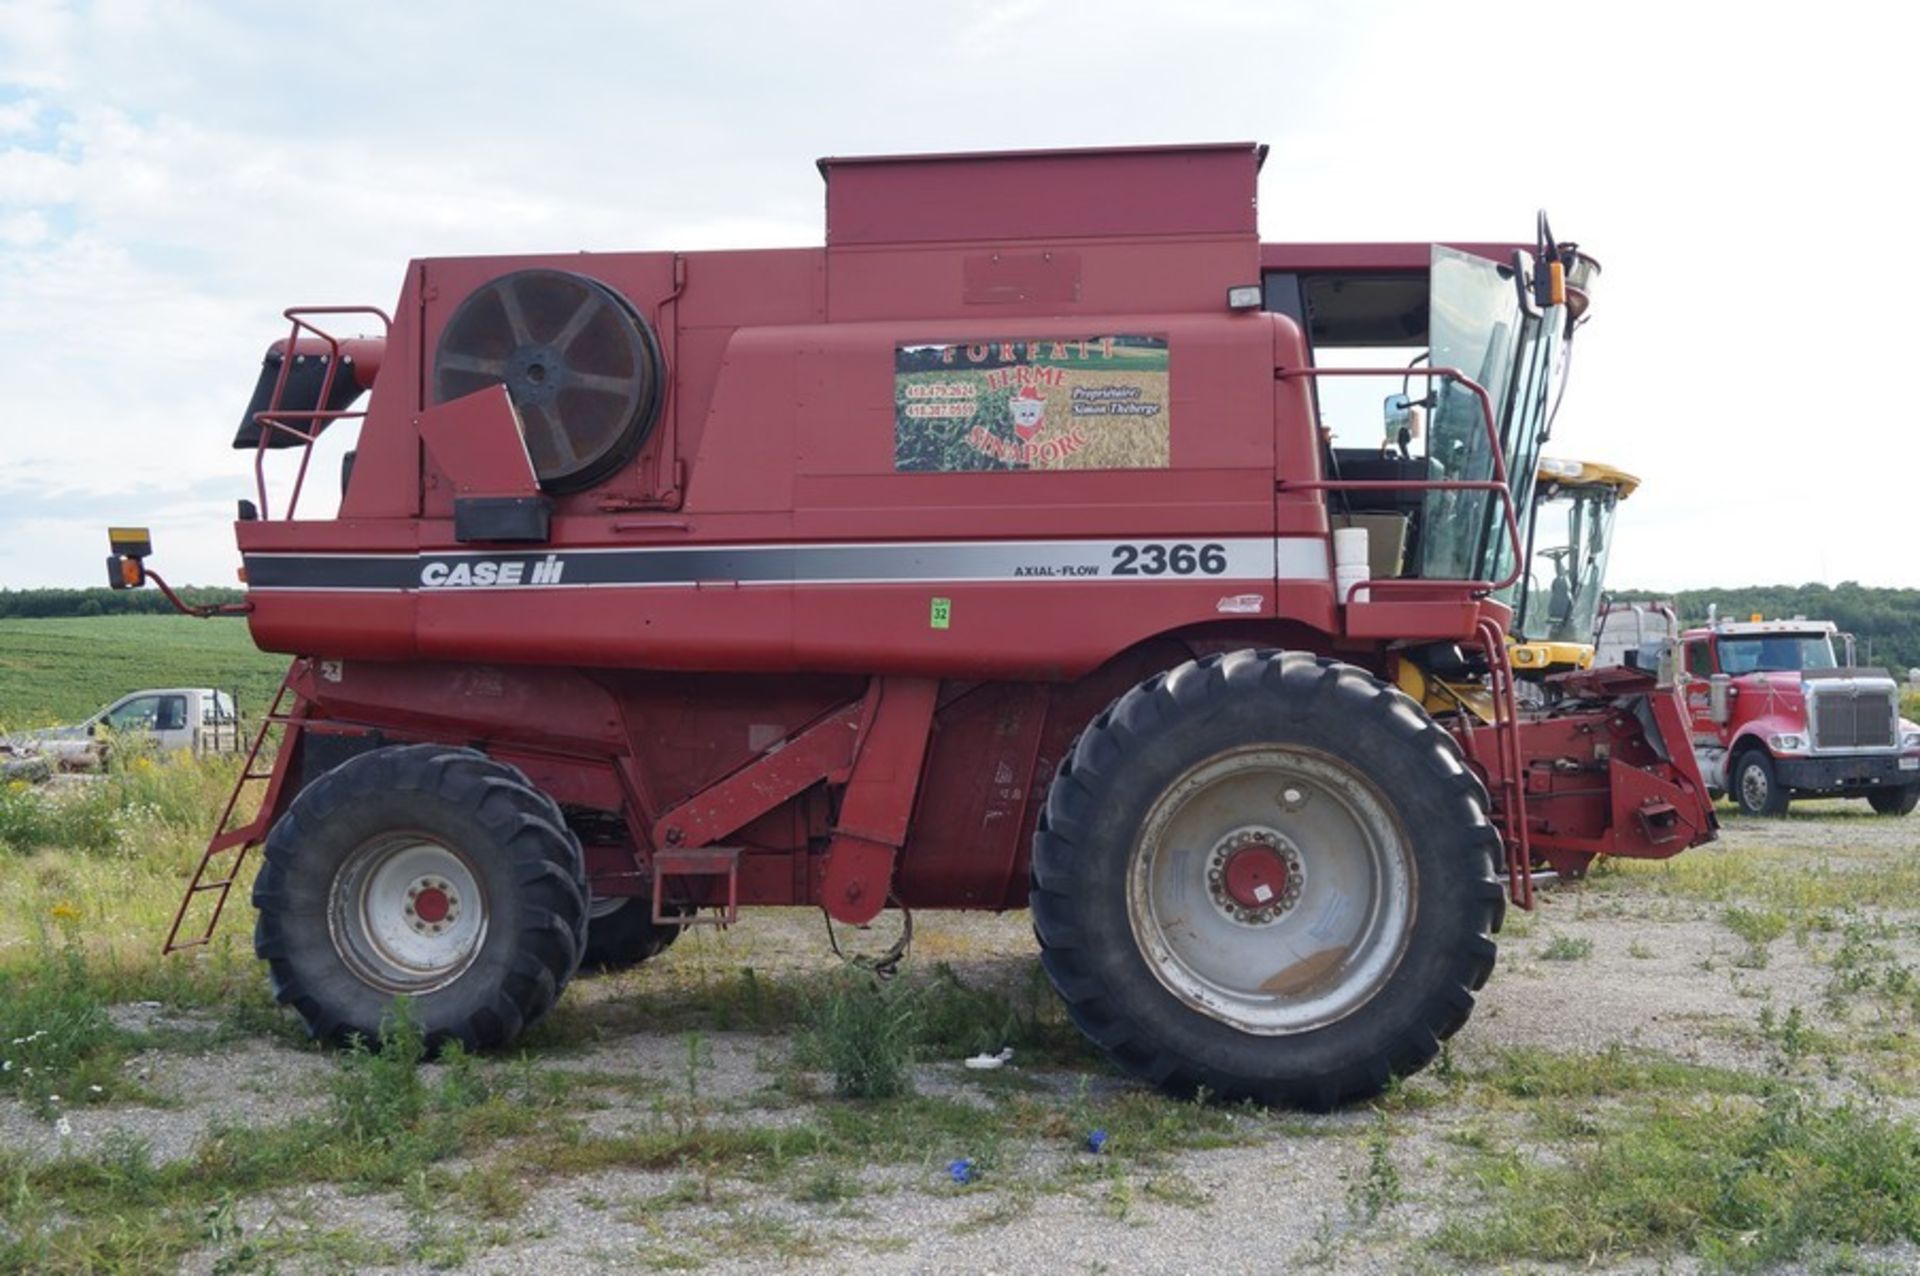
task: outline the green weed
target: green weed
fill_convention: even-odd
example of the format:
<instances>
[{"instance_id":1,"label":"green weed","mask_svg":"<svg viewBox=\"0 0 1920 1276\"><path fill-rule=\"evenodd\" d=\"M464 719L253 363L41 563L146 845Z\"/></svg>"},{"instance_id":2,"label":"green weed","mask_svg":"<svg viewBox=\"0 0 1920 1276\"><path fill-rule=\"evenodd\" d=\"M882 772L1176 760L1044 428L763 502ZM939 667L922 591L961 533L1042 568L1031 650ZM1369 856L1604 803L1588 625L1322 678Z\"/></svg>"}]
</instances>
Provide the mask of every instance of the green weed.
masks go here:
<instances>
[{"instance_id":1,"label":"green weed","mask_svg":"<svg viewBox=\"0 0 1920 1276\"><path fill-rule=\"evenodd\" d=\"M1747 943L1747 950L1734 960L1734 964L1743 968L1762 969L1770 963L1770 944L1787 932L1789 925L1788 915L1776 906L1754 909L1736 906L1725 909L1722 919L1727 928Z\"/></svg>"},{"instance_id":2,"label":"green weed","mask_svg":"<svg viewBox=\"0 0 1920 1276\"><path fill-rule=\"evenodd\" d=\"M1488 1202L1484 1213L1447 1222L1434 1239L1438 1249L1466 1263L1486 1264L1528 1259L1585 1264L1605 1264L1630 1255L1687 1253L1715 1266L1752 1269L1793 1261L1817 1245L1868 1245L1920 1240L1920 1133L1846 1105L1827 1108L1783 1088L1760 1101L1722 1100L1703 1105L1665 1102L1620 1111L1600 1120L1596 1138L1563 1144L1550 1162L1506 1151L1480 1155L1473 1173Z\"/></svg>"},{"instance_id":3,"label":"green weed","mask_svg":"<svg viewBox=\"0 0 1920 1276\"><path fill-rule=\"evenodd\" d=\"M1555 935L1540 952L1541 961L1571 961L1585 959L1591 955L1593 948L1593 941L1589 938L1564 935Z\"/></svg>"},{"instance_id":4,"label":"green weed","mask_svg":"<svg viewBox=\"0 0 1920 1276\"><path fill-rule=\"evenodd\" d=\"M1689 1063L1651 1052L1630 1051L1616 1042L1596 1053L1558 1053L1528 1047L1505 1050L1473 1080L1509 1097L1536 1099L1572 1099L1630 1095L1712 1094L1756 1094L1765 1092L1771 1084L1764 1078L1733 1070Z\"/></svg>"},{"instance_id":5,"label":"green weed","mask_svg":"<svg viewBox=\"0 0 1920 1276\"><path fill-rule=\"evenodd\" d=\"M1355 1218L1368 1223L1376 1222L1382 1214L1403 1199L1404 1191L1400 1174L1391 1156L1391 1132L1384 1115L1377 1114L1366 1138L1366 1159L1360 1171L1347 1178L1347 1202L1349 1211Z\"/></svg>"},{"instance_id":6,"label":"green weed","mask_svg":"<svg viewBox=\"0 0 1920 1276\"><path fill-rule=\"evenodd\" d=\"M911 1092L919 1012L911 987L893 982L880 982L863 973L848 972L827 989L814 1005L805 1034L798 1041L800 1056L832 1074L836 1093L845 1098L872 1099L892 1098Z\"/></svg>"}]
</instances>

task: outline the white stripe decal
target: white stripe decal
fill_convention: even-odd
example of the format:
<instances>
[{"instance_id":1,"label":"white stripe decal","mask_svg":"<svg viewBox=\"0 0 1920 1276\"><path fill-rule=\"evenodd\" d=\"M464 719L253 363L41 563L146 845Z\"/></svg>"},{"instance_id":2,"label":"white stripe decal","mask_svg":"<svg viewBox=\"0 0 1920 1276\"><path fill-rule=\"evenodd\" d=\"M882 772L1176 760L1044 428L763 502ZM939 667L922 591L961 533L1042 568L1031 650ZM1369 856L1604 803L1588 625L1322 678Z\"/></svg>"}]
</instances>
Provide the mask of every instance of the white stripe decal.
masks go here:
<instances>
[{"instance_id":1,"label":"white stripe decal","mask_svg":"<svg viewBox=\"0 0 1920 1276\"><path fill-rule=\"evenodd\" d=\"M564 588L659 588L705 584L764 585L939 584L1084 581L1145 582L1168 579L1258 583L1329 580L1326 540L1310 536L1270 538L894 542L757 545L689 545L499 552L464 550L416 554L266 553L246 555L249 584L255 591L366 592Z\"/></svg>"}]
</instances>

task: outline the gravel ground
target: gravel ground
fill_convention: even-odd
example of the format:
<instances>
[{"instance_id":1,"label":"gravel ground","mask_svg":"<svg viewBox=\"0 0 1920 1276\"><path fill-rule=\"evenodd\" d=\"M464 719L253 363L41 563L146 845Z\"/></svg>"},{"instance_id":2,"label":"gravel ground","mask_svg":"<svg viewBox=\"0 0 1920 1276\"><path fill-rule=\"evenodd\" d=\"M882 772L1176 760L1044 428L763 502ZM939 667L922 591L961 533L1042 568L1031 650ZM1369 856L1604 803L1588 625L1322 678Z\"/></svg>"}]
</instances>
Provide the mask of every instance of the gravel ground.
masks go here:
<instances>
[{"instance_id":1,"label":"gravel ground","mask_svg":"<svg viewBox=\"0 0 1920 1276\"><path fill-rule=\"evenodd\" d=\"M688 1263L719 1271L966 1272L1327 1270L1365 1272L1451 1269L1422 1243L1467 1197L1447 1135L1486 1116L1467 1102L1445 1099L1397 1114L1392 1154L1404 1197L1377 1221L1358 1223L1349 1202L1368 1155L1369 1110L1273 1121L1251 1145L1182 1153L1137 1173L1123 1194L1081 1154L1038 1142L994 1181L957 1189L944 1174L946 1149L930 1149L925 1165L862 1167L850 1202L804 1206L764 1188L721 1183L716 1200L653 1210L644 1203L685 1186L682 1175L623 1170L533 1184L518 1216L494 1226L448 1217L445 1227L474 1233L461 1270L549 1275ZM1512 928L1474 1018L1452 1043L1453 1065L1472 1074L1519 1047L1586 1054L1624 1046L1732 1069L1764 1071L1771 1056L1754 1041L1760 1008L1816 1014L1829 984L1831 941L1775 938L1761 963L1723 921L1728 901L1668 890L1660 874L1630 873L1545 890L1537 912ZM328 1056L254 1038L208 1054L149 1052L129 1064L166 1105L75 1109L67 1149L85 1153L114 1131L148 1140L156 1160L185 1156L213 1122L257 1125L323 1109ZM576 984L568 995L582 1015L662 978L754 967L763 977L832 965L815 915L779 913L750 916L731 933L689 935L660 969ZM1828 859L1833 870L1882 869L1920 851L1920 820L1865 819L1833 803L1822 818L1730 822L1721 842L1690 857L1748 857L1772 866ZM407 1250L427 1224L399 1198L318 1186L248 1201L235 1220L246 1234L336 1227ZM729 1120L763 1123L803 1119L805 1111L748 1104L786 1066L790 1043L779 1035L704 1033L698 1092ZM920 919L918 959L949 961L967 981L1025 979L1035 955L1024 917L938 916ZM689 1061L682 1033L641 1030L550 1054L546 1067L634 1076L634 1093L683 1085ZM63 1140L20 1104L0 1101L0 1139L41 1156L59 1154ZM947 1061L918 1069L919 1091L993 1102L975 1077ZM581 1114L594 1134L613 1134L645 1118L646 1099L620 1097ZM1857 1078L1842 1068L1806 1080L1831 1098L1857 1090ZM1912 922L1912 899L1862 905L1862 915ZM1876 1257L1896 1270L1920 1270L1920 1254L1902 1249ZM115 1009L129 1026L154 1026L151 1006ZM211 1272L222 1253L209 1248L188 1269ZM1685 1260L1610 1270L1691 1270ZM1095 1094L1131 1084L1093 1075ZM1896 1109L1920 1117L1913 1098L1892 1098ZM715 1235L739 1238L716 1250Z\"/></svg>"}]
</instances>

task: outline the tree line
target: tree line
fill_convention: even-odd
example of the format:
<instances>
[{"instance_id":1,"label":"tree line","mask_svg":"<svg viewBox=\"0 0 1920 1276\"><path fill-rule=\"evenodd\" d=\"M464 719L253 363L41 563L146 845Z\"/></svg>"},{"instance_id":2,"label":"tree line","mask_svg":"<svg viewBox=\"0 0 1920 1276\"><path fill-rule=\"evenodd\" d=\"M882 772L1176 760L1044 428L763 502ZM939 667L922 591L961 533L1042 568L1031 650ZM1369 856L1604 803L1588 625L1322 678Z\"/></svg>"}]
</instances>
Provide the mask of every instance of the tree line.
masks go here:
<instances>
[{"instance_id":1,"label":"tree line","mask_svg":"<svg viewBox=\"0 0 1920 1276\"><path fill-rule=\"evenodd\" d=\"M156 589L116 591L103 587L73 588L0 589L0 618L29 619L135 614L166 614L174 609ZM175 590L183 601L196 606L243 601L244 591L230 587L185 586Z\"/></svg>"},{"instance_id":2,"label":"tree line","mask_svg":"<svg viewBox=\"0 0 1920 1276\"><path fill-rule=\"evenodd\" d=\"M1686 625L1703 624L1714 605L1721 619L1745 620L1757 612L1766 619L1789 619L1796 616L1831 621L1857 639L1857 658L1861 663L1889 668L1903 676L1908 669L1920 667L1920 589L1878 588L1846 582L1834 587L1820 584L1757 586L1671 591L1610 590L1615 601L1672 600Z\"/></svg>"}]
</instances>

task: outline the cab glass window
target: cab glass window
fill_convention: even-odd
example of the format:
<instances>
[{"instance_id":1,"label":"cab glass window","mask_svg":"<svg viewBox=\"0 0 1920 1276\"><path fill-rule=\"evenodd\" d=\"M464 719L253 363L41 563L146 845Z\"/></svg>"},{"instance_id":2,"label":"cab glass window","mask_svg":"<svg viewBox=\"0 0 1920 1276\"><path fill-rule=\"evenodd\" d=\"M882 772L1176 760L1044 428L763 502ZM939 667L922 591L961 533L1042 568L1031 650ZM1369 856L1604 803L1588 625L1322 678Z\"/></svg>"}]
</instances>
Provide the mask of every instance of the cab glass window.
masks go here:
<instances>
[{"instance_id":1,"label":"cab glass window","mask_svg":"<svg viewBox=\"0 0 1920 1276\"><path fill-rule=\"evenodd\" d=\"M159 715L161 700L153 695L135 698L110 710L106 716L106 724L115 731L140 730L152 730Z\"/></svg>"},{"instance_id":2,"label":"cab glass window","mask_svg":"<svg viewBox=\"0 0 1920 1276\"><path fill-rule=\"evenodd\" d=\"M1691 675L1703 678L1710 677L1713 671L1708 645L1703 642L1686 643L1686 654L1687 672Z\"/></svg>"}]
</instances>

